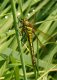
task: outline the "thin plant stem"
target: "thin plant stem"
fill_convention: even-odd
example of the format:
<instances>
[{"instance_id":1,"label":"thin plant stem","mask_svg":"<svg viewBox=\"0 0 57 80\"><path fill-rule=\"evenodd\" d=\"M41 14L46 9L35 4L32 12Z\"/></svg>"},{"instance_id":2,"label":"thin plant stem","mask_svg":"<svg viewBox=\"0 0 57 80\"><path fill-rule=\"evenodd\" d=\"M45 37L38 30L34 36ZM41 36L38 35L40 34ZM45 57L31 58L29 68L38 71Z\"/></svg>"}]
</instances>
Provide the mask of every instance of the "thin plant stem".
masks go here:
<instances>
[{"instance_id":1,"label":"thin plant stem","mask_svg":"<svg viewBox=\"0 0 57 80\"><path fill-rule=\"evenodd\" d=\"M37 77L39 77L39 48L38 41L38 37L37 39Z\"/></svg>"},{"instance_id":2,"label":"thin plant stem","mask_svg":"<svg viewBox=\"0 0 57 80\"><path fill-rule=\"evenodd\" d=\"M41 21L36 22L34 25L38 25L39 24L51 21L57 21L57 18L53 19L49 19Z\"/></svg>"},{"instance_id":3,"label":"thin plant stem","mask_svg":"<svg viewBox=\"0 0 57 80\"><path fill-rule=\"evenodd\" d=\"M20 9L21 18L25 17L23 15L22 6L22 2L23 4L22 0L18 0L19 8L18 12Z\"/></svg>"},{"instance_id":4,"label":"thin plant stem","mask_svg":"<svg viewBox=\"0 0 57 80\"><path fill-rule=\"evenodd\" d=\"M13 16L14 22L14 26L16 34L17 41L18 45L18 50L19 52L22 65L23 72L24 76L24 80L27 80L26 71L24 61L21 48L21 42L20 37L18 33L19 33L18 30L17 25L18 19L17 21L16 10L14 0L11 0L11 4Z\"/></svg>"},{"instance_id":5,"label":"thin plant stem","mask_svg":"<svg viewBox=\"0 0 57 80\"><path fill-rule=\"evenodd\" d=\"M28 17L28 14L30 10L32 2L34 1L30 0L29 1L28 6L24 17L26 17L24 18Z\"/></svg>"},{"instance_id":6,"label":"thin plant stem","mask_svg":"<svg viewBox=\"0 0 57 80\"><path fill-rule=\"evenodd\" d=\"M37 74L36 67L35 65L34 70L35 80L37 80Z\"/></svg>"}]
</instances>

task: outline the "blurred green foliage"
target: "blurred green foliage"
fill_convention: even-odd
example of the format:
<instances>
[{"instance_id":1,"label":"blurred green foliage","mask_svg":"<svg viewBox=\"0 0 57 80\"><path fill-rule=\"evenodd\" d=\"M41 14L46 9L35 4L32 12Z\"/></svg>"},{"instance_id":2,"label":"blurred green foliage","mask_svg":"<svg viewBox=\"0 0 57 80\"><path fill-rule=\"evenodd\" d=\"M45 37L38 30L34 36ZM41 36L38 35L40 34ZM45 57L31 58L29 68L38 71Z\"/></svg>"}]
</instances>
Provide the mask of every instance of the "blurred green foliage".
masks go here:
<instances>
[{"instance_id":1,"label":"blurred green foliage","mask_svg":"<svg viewBox=\"0 0 57 80\"><path fill-rule=\"evenodd\" d=\"M16 16L20 18L27 18L29 22L33 25L35 30L35 34L38 36L39 40L39 64L38 62L39 66L39 78L36 80L57 80L57 75L56 77L57 73L57 1L55 0L32 0L34 1L28 0L21 0L19 3L19 0L13 0L15 1L16 9ZM13 21L13 17L12 13L11 8L10 0L0 0L0 80L16 80L16 75L19 76L20 80L23 80L22 63L21 65L20 59L20 55L18 53L18 46L15 33ZM26 80L34 80L33 70L32 66L31 59L29 51L29 48L27 44L27 41L24 39L25 40L23 44L25 44L22 47L24 62L25 60L26 70L26 74L28 79ZM36 38L33 34L33 38L34 50L36 59L37 61L37 43ZM22 37L21 34L22 34L20 30L20 38ZM16 23L18 24L18 30L20 26L20 24ZM18 69L15 68L18 66ZM21 10L20 8L21 5Z\"/></svg>"}]
</instances>

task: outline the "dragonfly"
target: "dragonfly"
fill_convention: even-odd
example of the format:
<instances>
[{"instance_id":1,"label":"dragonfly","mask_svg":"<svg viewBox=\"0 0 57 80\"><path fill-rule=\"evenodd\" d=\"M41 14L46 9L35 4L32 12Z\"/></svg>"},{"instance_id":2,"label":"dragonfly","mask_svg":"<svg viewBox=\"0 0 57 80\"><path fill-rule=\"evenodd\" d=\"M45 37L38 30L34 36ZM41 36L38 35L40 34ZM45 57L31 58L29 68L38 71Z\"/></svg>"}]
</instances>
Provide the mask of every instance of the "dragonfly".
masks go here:
<instances>
[{"instance_id":1,"label":"dragonfly","mask_svg":"<svg viewBox=\"0 0 57 80\"><path fill-rule=\"evenodd\" d=\"M34 27L31 22L28 21L28 19L20 19L19 22L20 20L21 24L23 24L21 33L25 33L25 35L27 38L29 44L29 48L31 55L32 62L33 66L37 66L36 65L36 60L34 52L33 39L34 36L32 35L34 34L37 40L37 43L38 43L38 40L41 45L43 49L44 48L47 49L45 47L38 38L38 37L35 33ZM45 36L45 33L41 31L39 32L43 33ZM38 67L36 67L36 68L37 68ZM37 44L37 45L38 45L38 44Z\"/></svg>"},{"instance_id":2,"label":"dragonfly","mask_svg":"<svg viewBox=\"0 0 57 80\"><path fill-rule=\"evenodd\" d=\"M20 32L25 32L25 34L26 34L29 45L31 55L32 61L33 66L36 66L36 62L34 53L33 40L33 27L31 23L26 19L22 19L19 21L23 24L22 31Z\"/></svg>"}]
</instances>

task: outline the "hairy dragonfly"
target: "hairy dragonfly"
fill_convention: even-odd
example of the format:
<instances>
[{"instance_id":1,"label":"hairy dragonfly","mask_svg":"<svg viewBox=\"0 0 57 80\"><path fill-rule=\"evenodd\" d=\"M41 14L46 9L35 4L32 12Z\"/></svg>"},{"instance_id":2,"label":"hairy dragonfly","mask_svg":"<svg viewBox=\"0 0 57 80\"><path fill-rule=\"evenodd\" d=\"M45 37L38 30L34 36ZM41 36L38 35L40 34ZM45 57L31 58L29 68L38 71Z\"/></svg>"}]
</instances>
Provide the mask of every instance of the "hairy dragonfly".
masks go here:
<instances>
[{"instance_id":1,"label":"hairy dragonfly","mask_svg":"<svg viewBox=\"0 0 57 80\"><path fill-rule=\"evenodd\" d=\"M36 62L34 53L33 40L33 27L31 23L26 19L23 19L19 21L23 24L22 31L22 33L25 33L29 44L29 49L31 54L32 62L33 66L36 66Z\"/></svg>"},{"instance_id":2,"label":"hairy dragonfly","mask_svg":"<svg viewBox=\"0 0 57 80\"><path fill-rule=\"evenodd\" d=\"M23 26L22 26L22 33L25 33L26 38L26 36L29 44L29 49L31 54L31 58L32 58L32 64L33 64L33 66L36 66L36 60L35 61L34 46L33 46L33 33L35 36L37 40L37 41L39 41L42 47L44 47L46 49L44 45L42 45L41 41L38 39L38 36L35 34L35 30L33 29L33 25L27 19L22 19L20 20L21 24L23 24ZM40 32L43 33L43 32ZM45 33L44 33L45 34ZM37 42L38 43L38 42ZM37 45L38 45L38 44Z\"/></svg>"}]
</instances>

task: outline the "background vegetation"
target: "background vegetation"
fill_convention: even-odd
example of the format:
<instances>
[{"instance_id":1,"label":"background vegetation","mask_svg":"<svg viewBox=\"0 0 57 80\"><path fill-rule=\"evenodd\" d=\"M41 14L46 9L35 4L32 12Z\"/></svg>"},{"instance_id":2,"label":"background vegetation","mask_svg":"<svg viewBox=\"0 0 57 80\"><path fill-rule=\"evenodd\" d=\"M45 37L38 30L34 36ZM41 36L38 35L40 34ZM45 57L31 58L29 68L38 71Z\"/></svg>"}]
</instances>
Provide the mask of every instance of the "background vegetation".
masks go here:
<instances>
[{"instance_id":1,"label":"background vegetation","mask_svg":"<svg viewBox=\"0 0 57 80\"><path fill-rule=\"evenodd\" d=\"M22 55L20 58L20 51L18 51L19 46L18 48L17 38L15 34L16 34L14 27L15 26L14 21L13 15L12 13L11 0L0 0L0 80L23 80L25 77L25 80L35 80L34 77L33 67L31 61L32 63L29 51L29 48L27 43L28 43L26 39L26 36L24 36L22 37L21 35L21 30L20 25L21 25L23 24L19 23L19 19L22 18L27 18L31 23L34 27L35 31L35 33L38 37L39 41L38 39L38 51L37 48L37 40L35 36L33 35L34 52L35 53L36 61L38 58L38 64L37 64L39 68L38 69L39 72L37 76L37 80L57 80L57 0L14 0L14 2L16 9L16 14L15 14L17 17L17 23L18 29L20 36L19 34L19 38L21 41L21 36L24 41L23 42L23 47L22 45L18 45L21 47L21 51ZM37 58L37 53L40 56L38 57Z\"/></svg>"}]
</instances>

